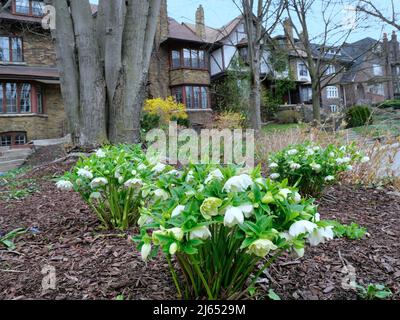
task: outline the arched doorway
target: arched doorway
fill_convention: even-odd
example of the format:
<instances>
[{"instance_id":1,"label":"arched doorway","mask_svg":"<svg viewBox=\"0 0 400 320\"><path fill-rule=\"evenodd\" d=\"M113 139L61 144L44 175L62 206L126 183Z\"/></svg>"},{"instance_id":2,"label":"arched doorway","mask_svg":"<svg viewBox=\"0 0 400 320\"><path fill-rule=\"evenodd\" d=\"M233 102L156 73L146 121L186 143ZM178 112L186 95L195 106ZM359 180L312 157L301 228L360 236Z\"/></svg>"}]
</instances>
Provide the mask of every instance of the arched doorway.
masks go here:
<instances>
[{"instance_id":1,"label":"arched doorway","mask_svg":"<svg viewBox=\"0 0 400 320\"><path fill-rule=\"evenodd\" d=\"M367 99L366 98L364 86L362 84L358 84L357 87L357 99L358 101L363 100Z\"/></svg>"}]
</instances>

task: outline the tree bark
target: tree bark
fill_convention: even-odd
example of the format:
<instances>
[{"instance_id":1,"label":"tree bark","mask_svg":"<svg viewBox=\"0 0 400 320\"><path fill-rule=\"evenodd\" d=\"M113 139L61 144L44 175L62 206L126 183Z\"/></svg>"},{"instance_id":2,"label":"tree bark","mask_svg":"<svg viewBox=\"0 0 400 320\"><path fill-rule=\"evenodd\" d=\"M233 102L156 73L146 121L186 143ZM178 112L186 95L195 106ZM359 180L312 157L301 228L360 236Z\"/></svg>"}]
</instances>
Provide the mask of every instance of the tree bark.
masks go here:
<instances>
[{"instance_id":1,"label":"tree bark","mask_svg":"<svg viewBox=\"0 0 400 320\"><path fill-rule=\"evenodd\" d=\"M147 1L137 0L100 0L96 21L93 17L90 5L88 0L51 0L56 9L56 29L53 33L56 39L56 49L61 81L61 86L71 133L75 143L88 147L94 147L108 142L117 143L135 143L140 141L140 116L146 92L147 77L160 7L161 0L151 0Z\"/></svg>"}]
</instances>

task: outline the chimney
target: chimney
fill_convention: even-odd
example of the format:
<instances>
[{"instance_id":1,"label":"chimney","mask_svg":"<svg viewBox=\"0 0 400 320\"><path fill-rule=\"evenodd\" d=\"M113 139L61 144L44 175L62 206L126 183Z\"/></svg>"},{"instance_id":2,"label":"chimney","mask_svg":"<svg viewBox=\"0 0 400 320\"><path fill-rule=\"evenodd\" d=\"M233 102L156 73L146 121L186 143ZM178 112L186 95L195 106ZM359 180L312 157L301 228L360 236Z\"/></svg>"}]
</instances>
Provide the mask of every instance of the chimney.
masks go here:
<instances>
[{"instance_id":1,"label":"chimney","mask_svg":"<svg viewBox=\"0 0 400 320\"><path fill-rule=\"evenodd\" d=\"M286 18L284 21L284 26L285 36L287 37L287 41L289 45L295 44L294 43L294 37L293 28L293 24L290 18Z\"/></svg>"},{"instance_id":2,"label":"chimney","mask_svg":"<svg viewBox=\"0 0 400 320\"><path fill-rule=\"evenodd\" d=\"M393 31L392 36L391 43L392 45L393 61L397 63L399 58L400 53L399 52L399 44L396 31Z\"/></svg>"},{"instance_id":3,"label":"chimney","mask_svg":"<svg viewBox=\"0 0 400 320\"><path fill-rule=\"evenodd\" d=\"M156 37L156 42L160 43L164 41L168 38L169 32L169 23L167 9L167 0L161 0L160 11L159 19Z\"/></svg>"},{"instance_id":4,"label":"chimney","mask_svg":"<svg viewBox=\"0 0 400 320\"><path fill-rule=\"evenodd\" d=\"M202 39L204 40L206 35L205 27L205 23L204 10L202 6L203 5L200 5L197 10L196 13L196 20L195 31L198 36Z\"/></svg>"}]
</instances>

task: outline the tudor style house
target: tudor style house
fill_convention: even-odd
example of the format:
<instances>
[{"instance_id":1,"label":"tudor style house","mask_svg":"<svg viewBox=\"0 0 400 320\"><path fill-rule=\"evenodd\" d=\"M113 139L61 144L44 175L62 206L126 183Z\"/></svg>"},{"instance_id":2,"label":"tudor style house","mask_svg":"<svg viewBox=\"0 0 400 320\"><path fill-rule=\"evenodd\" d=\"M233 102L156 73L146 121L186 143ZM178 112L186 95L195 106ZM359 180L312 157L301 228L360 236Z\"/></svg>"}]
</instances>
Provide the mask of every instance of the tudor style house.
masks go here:
<instances>
[{"instance_id":1,"label":"tudor style house","mask_svg":"<svg viewBox=\"0 0 400 320\"><path fill-rule=\"evenodd\" d=\"M59 83L59 76L56 64L56 58L50 34L41 28L41 18L43 14L43 1L29 0L13 0L11 6L0 14L0 146L21 146L32 140L37 139L59 138L67 134L65 117Z\"/></svg>"}]
</instances>

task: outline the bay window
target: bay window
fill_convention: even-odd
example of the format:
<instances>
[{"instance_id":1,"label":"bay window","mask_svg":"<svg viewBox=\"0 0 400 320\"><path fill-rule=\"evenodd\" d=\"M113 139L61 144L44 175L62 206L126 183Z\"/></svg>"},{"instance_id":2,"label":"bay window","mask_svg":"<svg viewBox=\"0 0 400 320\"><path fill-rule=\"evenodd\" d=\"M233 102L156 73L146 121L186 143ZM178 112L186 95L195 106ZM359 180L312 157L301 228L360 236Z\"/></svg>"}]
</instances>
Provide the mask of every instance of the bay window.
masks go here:
<instances>
[{"instance_id":1,"label":"bay window","mask_svg":"<svg viewBox=\"0 0 400 320\"><path fill-rule=\"evenodd\" d=\"M171 51L171 69L185 68L192 69L207 69L206 56L205 51L203 50L185 48L183 49L175 49Z\"/></svg>"},{"instance_id":2,"label":"bay window","mask_svg":"<svg viewBox=\"0 0 400 320\"><path fill-rule=\"evenodd\" d=\"M36 16L40 17L44 15L44 5L43 1L35 0L15 0L13 9L14 8L13 12L16 14L27 15L32 16Z\"/></svg>"},{"instance_id":3,"label":"bay window","mask_svg":"<svg viewBox=\"0 0 400 320\"><path fill-rule=\"evenodd\" d=\"M29 83L16 83L9 82L5 83L0 83L0 114L17 114L38 113L40 114L44 112L43 103L43 97L42 92L40 87L37 87Z\"/></svg>"},{"instance_id":4,"label":"bay window","mask_svg":"<svg viewBox=\"0 0 400 320\"><path fill-rule=\"evenodd\" d=\"M210 108L209 103L209 95L207 87L203 86L183 86L181 87L177 87L173 88L173 95L178 103L182 103L185 104L186 108L190 110L190 109L195 110L206 109Z\"/></svg>"},{"instance_id":5,"label":"bay window","mask_svg":"<svg viewBox=\"0 0 400 320\"><path fill-rule=\"evenodd\" d=\"M22 38L16 37L0 36L0 62L23 62L23 51Z\"/></svg>"}]
</instances>

